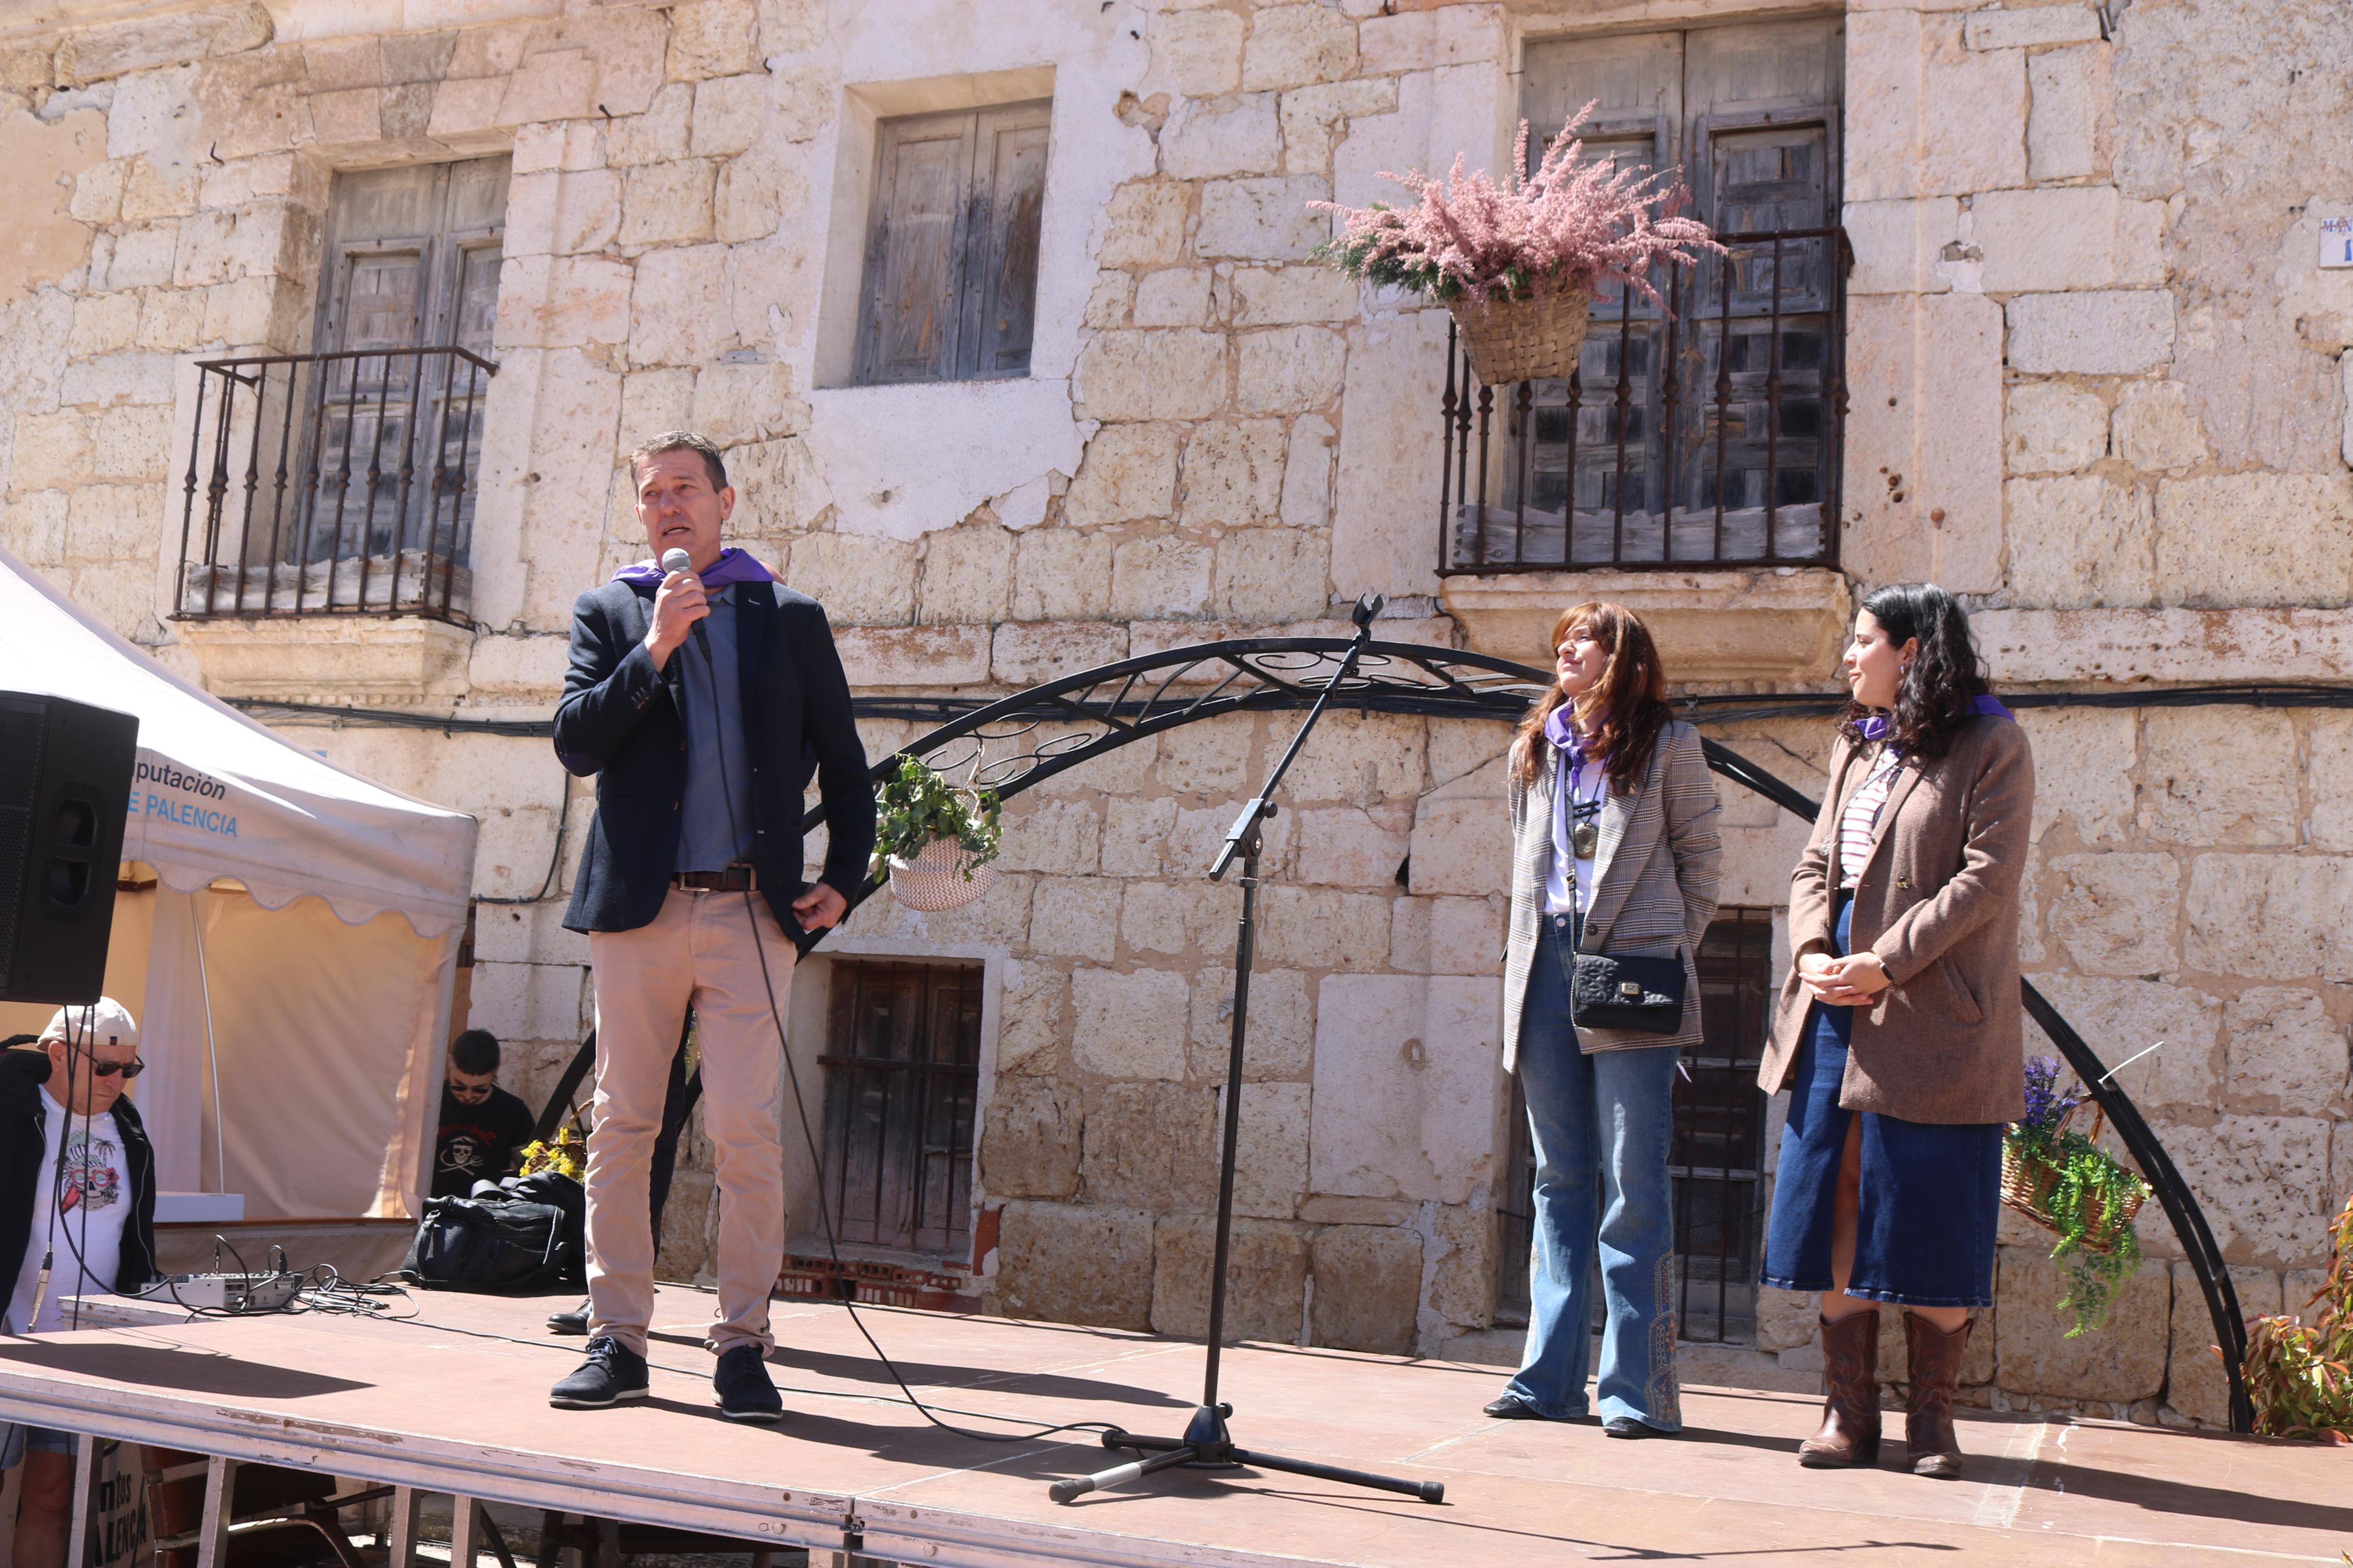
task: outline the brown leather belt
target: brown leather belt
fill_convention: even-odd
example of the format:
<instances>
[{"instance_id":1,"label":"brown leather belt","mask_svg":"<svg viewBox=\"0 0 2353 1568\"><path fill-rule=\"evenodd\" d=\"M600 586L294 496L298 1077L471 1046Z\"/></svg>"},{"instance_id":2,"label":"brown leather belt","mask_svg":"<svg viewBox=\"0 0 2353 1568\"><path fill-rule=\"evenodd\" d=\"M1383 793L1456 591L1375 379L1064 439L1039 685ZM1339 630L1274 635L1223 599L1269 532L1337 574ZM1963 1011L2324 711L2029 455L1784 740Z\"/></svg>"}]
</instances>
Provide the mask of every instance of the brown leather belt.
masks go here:
<instances>
[{"instance_id":1,"label":"brown leather belt","mask_svg":"<svg viewBox=\"0 0 2353 1568\"><path fill-rule=\"evenodd\" d=\"M697 891L757 891L756 868L747 864L737 863L719 871L693 871L673 873L672 885L682 889Z\"/></svg>"}]
</instances>

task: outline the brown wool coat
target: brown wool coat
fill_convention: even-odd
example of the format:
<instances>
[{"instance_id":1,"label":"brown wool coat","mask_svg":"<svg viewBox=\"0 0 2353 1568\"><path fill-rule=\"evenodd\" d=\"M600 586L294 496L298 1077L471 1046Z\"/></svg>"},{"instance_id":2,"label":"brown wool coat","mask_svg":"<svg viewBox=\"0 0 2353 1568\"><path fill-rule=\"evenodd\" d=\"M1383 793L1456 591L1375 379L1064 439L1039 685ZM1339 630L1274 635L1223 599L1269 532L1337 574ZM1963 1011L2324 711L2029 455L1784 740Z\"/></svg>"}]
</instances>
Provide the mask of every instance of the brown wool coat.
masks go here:
<instances>
[{"instance_id":1,"label":"brown wool coat","mask_svg":"<svg viewBox=\"0 0 2353 1568\"><path fill-rule=\"evenodd\" d=\"M1899 766L1854 897L1852 950L1877 952L1892 984L1870 1006L1857 1009L1840 1104L1917 1122L1957 1124L2009 1121L2022 1116L2021 1004L2018 953L2021 884L2028 847L2035 781L2029 738L2014 721L1982 715L1965 723L1946 756L1924 764L1908 759ZM1833 951L1841 816L1878 751L1841 737L1831 756L1829 799L1791 879L1789 927L1793 955ZM1792 964L1777 1004L1758 1082L1769 1093L1789 1086L1810 1005Z\"/></svg>"}]
</instances>

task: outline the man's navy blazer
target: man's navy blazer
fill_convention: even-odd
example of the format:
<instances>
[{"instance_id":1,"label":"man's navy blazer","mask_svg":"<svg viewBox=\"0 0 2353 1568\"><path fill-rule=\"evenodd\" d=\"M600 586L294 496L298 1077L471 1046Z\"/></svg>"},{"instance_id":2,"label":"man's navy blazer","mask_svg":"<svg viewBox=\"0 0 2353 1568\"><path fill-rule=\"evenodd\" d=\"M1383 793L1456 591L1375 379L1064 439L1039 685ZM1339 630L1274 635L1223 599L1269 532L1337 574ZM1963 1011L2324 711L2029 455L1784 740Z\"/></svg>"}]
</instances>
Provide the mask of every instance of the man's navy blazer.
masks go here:
<instances>
[{"instance_id":1,"label":"man's navy blazer","mask_svg":"<svg viewBox=\"0 0 2353 1568\"><path fill-rule=\"evenodd\" d=\"M554 718L554 748L567 770L596 778L597 804L564 925L579 931L619 931L646 926L659 914L676 867L688 753L680 682L691 675L682 647L659 672L644 645L656 590L616 580L580 595L575 605L565 690ZM854 724L849 687L822 607L813 599L776 584L741 583L734 587L743 731L750 757L727 763L750 768L755 865L761 889L786 933L800 932L789 905L806 888L801 826L805 789L813 774L818 779L829 837L822 879L849 898L862 886L874 839L875 810L866 755Z\"/></svg>"}]
</instances>

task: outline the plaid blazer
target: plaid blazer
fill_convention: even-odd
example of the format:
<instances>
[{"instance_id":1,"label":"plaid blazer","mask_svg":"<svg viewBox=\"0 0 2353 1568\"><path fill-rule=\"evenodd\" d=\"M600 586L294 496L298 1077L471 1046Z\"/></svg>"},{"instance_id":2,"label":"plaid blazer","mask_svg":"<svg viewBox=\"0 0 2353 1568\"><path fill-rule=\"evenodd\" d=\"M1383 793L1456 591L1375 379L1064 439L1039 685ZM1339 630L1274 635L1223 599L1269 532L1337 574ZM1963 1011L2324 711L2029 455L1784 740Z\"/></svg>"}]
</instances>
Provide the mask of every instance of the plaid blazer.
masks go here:
<instances>
[{"instance_id":1,"label":"plaid blazer","mask_svg":"<svg viewBox=\"0 0 2353 1568\"><path fill-rule=\"evenodd\" d=\"M1605 799L1581 951L1626 956L1683 957L1687 979L1683 1026L1672 1036L1613 1029L1579 1029L1583 1051L1697 1044L1703 1037L1695 955L1716 907L1721 855L1717 794L1694 727L1672 720L1658 736L1641 792L1629 796L1612 790ZM1515 1070L1523 1005L1536 952L1544 885L1551 858L1557 751L1540 743L1540 770L1534 784L1509 784L1506 797L1514 835L1502 1039L1505 1070Z\"/></svg>"}]
</instances>

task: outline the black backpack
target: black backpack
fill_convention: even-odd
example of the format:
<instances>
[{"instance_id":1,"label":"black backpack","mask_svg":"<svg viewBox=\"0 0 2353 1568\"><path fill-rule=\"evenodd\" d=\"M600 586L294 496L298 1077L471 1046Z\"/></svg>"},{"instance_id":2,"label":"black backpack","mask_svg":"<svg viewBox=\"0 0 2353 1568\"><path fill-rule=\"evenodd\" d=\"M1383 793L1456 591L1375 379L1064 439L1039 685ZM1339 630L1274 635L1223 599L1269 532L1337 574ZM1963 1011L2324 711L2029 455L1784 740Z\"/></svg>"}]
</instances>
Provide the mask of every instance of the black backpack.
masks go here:
<instances>
[{"instance_id":1,"label":"black backpack","mask_svg":"<svg viewBox=\"0 0 2353 1568\"><path fill-rule=\"evenodd\" d=\"M585 1279L585 1194L579 1182L553 1171L504 1180L497 1195L430 1198L400 1273L424 1288L499 1294L523 1294L564 1289L580 1289Z\"/></svg>"}]
</instances>

